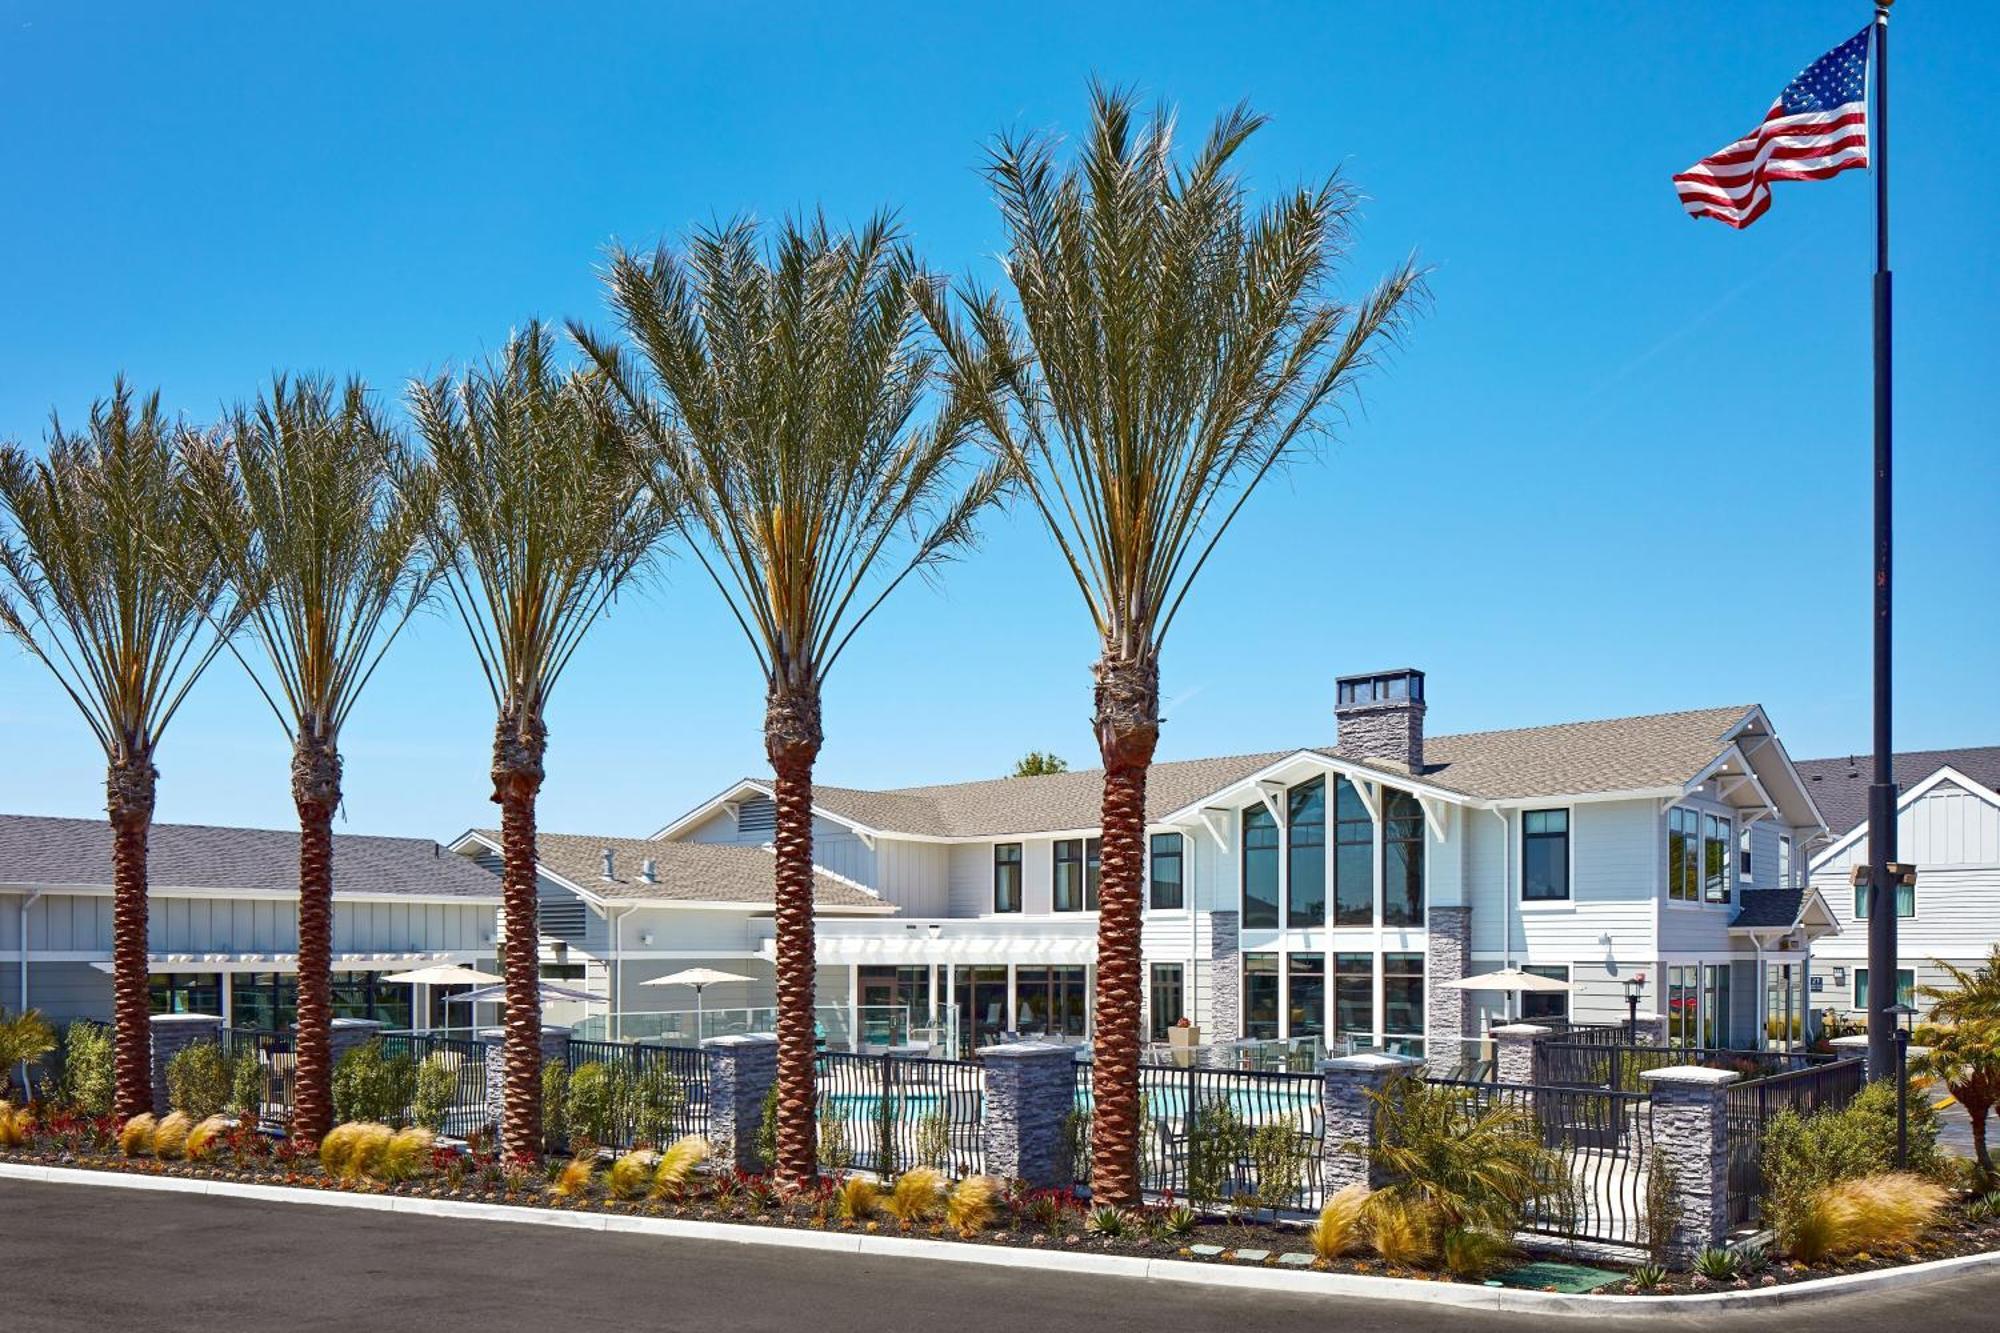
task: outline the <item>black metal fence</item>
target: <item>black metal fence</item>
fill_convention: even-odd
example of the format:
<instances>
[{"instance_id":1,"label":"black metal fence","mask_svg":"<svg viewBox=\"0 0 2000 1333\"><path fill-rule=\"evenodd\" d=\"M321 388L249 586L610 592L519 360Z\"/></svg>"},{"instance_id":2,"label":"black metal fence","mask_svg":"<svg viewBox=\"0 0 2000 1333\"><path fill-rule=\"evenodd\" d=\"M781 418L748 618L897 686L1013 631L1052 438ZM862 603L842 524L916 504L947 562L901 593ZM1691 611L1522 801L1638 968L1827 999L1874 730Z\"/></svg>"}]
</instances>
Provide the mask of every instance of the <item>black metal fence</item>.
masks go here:
<instances>
[{"instance_id":1,"label":"black metal fence","mask_svg":"<svg viewBox=\"0 0 2000 1333\"><path fill-rule=\"evenodd\" d=\"M447 1071L453 1083L450 1095L444 1107L441 1125L431 1126L446 1136L464 1139L486 1129L489 1124L487 1070L484 1042L419 1032L385 1034L381 1037L386 1055L407 1057L419 1072L419 1080L430 1077L423 1070L428 1065ZM415 1119L415 1103L409 1109L410 1118Z\"/></svg>"},{"instance_id":2,"label":"black metal fence","mask_svg":"<svg viewBox=\"0 0 2000 1333\"><path fill-rule=\"evenodd\" d=\"M1143 1189L1155 1194L1170 1194L1204 1208L1223 1205L1281 1211L1313 1211L1323 1204L1322 1167L1325 1132L1320 1074L1142 1066L1140 1070L1141 1126L1140 1163ZM1071 1137L1075 1183L1086 1185L1089 1173L1089 1118L1092 1108L1092 1065L1076 1066L1076 1106Z\"/></svg>"},{"instance_id":3,"label":"black metal fence","mask_svg":"<svg viewBox=\"0 0 2000 1333\"><path fill-rule=\"evenodd\" d=\"M1650 1046L1603 1040L1594 1035L1588 1040L1573 1040L1569 1037L1540 1041L1535 1044L1535 1084L1607 1088L1630 1092L1643 1092L1647 1089L1642 1076L1647 1071L1686 1065L1732 1070L1746 1082L1780 1076L1830 1063L1833 1057L1808 1052L1719 1050L1681 1046Z\"/></svg>"},{"instance_id":4,"label":"black metal fence","mask_svg":"<svg viewBox=\"0 0 2000 1333\"><path fill-rule=\"evenodd\" d=\"M1608 1244L1634 1246L1644 1244L1647 1176L1654 1141L1651 1099L1645 1095L1604 1088L1538 1086L1431 1079L1430 1085L1451 1090L1458 1098L1467 1125L1494 1107L1510 1108L1532 1119L1541 1145L1551 1153L1556 1164L1546 1192L1526 1209L1523 1226L1530 1233Z\"/></svg>"},{"instance_id":5,"label":"black metal fence","mask_svg":"<svg viewBox=\"0 0 2000 1333\"><path fill-rule=\"evenodd\" d=\"M916 1165L927 1165L952 1175L976 1174L984 1169L981 1127L984 1098L982 1069L976 1062L827 1051L820 1054L815 1071L819 1162L826 1169L861 1168L888 1176Z\"/></svg>"},{"instance_id":6,"label":"black metal fence","mask_svg":"<svg viewBox=\"0 0 2000 1333\"><path fill-rule=\"evenodd\" d=\"M709 1115L706 1055L697 1048L573 1039L569 1043L569 1128L572 1134L583 1133L603 1148L626 1149L642 1143L659 1148L685 1135L708 1133ZM597 1085L596 1091L579 1087L578 1073L595 1064L603 1072L584 1076ZM599 1123L579 1124L579 1113Z\"/></svg>"},{"instance_id":7,"label":"black metal fence","mask_svg":"<svg viewBox=\"0 0 2000 1333\"><path fill-rule=\"evenodd\" d=\"M1865 1061L1855 1056L1816 1064L1758 1080L1729 1086L1726 1090L1729 1218L1732 1224L1747 1224L1758 1213L1766 1186L1762 1169L1763 1134L1772 1119L1786 1109L1803 1115L1847 1105L1866 1085Z\"/></svg>"},{"instance_id":8,"label":"black metal fence","mask_svg":"<svg viewBox=\"0 0 2000 1333\"><path fill-rule=\"evenodd\" d=\"M282 1129L289 1125L294 1105L296 1062L295 1035L291 1030L225 1028L221 1034L224 1051L233 1062L247 1054L255 1058L259 1071L259 1119L267 1127Z\"/></svg>"}]
</instances>

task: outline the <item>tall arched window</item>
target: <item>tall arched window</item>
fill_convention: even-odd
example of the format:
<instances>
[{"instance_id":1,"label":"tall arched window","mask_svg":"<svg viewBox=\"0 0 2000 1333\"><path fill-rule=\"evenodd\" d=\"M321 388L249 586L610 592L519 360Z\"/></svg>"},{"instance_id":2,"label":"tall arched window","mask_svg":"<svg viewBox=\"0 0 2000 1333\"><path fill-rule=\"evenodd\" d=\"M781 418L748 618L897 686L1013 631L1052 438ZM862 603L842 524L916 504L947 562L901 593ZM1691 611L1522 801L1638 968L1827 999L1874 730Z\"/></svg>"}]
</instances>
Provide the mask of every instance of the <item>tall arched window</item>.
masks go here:
<instances>
[{"instance_id":1,"label":"tall arched window","mask_svg":"<svg viewBox=\"0 0 2000 1333\"><path fill-rule=\"evenodd\" d=\"M1374 924L1375 910L1373 836L1372 822L1357 790L1345 777L1336 780L1335 916L1333 924L1367 926Z\"/></svg>"},{"instance_id":2,"label":"tall arched window","mask_svg":"<svg viewBox=\"0 0 2000 1333\"><path fill-rule=\"evenodd\" d=\"M1269 811L1260 803L1243 811L1242 882L1242 908L1241 927L1245 929L1276 929L1280 923L1279 900L1279 828Z\"/></svg>"},{"instance_id":3,"label":"tall arched window","mask_svg":"<svg viewBox=\"0 0 2000 1333\"><path fill-rule=\"evenodd\" d=\"M1383 805L1384 827L1383 911L1385 926L1421 926L1425 918L1424 874L1425 828L1421 806L1417 798L1406 792L1392 789L1385 792Z\"/></svg>"},{"instance_id":4,"label":"tall arched window","mask_svg":"<svg viewBox=\"0 0 2000 1333\"><path fill-rule=\"evenodd\" d=\"M1326 925L1326 836L1325 779L1316 778L1291 788L1288 794L1288 836L1287 925L1292 928L1317 928Z\"/></svg>"}]
</instances>

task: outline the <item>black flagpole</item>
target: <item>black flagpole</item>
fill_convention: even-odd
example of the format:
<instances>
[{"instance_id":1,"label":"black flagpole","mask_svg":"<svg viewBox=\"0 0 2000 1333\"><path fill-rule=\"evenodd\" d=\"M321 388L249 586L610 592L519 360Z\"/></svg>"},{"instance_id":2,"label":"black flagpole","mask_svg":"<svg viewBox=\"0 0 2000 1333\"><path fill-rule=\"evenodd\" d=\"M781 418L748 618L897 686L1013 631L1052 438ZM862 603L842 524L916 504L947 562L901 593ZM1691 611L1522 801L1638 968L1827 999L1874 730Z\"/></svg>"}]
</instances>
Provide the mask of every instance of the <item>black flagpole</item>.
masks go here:
<instances>
[{"instance_id":1,"label":"black flagpole","mask_svg":"<svg viewBox=\"0 0 2000 1333\"><path fill-rule=\"evenodd\" d=\"M1889 161L1887 56L1888 8L1894 0L1877 0L1874 25L1875 103L1868 135L1876 188L1876 264L1873 282L1874 414L1873 721L1872 779L1869 790L1868 1073L1874 1079L1894 1074L1894 1016L1887 1011L1898 1003L1896 886L1891 882L1889 865L1897 859L1896 790L1892 770L1892 480L1892 279L1888 256L1888 177Z\"/></svg>"}]
</instances>

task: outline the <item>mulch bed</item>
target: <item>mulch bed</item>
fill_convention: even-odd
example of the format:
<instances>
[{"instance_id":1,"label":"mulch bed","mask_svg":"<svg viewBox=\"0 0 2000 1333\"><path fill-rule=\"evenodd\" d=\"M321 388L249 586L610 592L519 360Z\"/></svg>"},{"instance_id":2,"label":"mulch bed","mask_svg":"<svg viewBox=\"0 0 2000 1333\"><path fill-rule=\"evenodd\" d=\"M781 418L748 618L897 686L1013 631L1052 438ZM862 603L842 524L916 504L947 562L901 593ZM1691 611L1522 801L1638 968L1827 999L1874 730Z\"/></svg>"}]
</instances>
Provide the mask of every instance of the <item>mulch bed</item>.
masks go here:
<instances>
[{"instance_id":1,"label":"mulch bed","mask_svg":"<svg viewBox=\"0 0 2000 1333\"><path fill-rule=\"evenodd\" d=\"M911 1236L968 1244L1303 1269L1437 1282L1461 1281L1439 1271L1395 1267L1371 1257L1282 1261L1281 1255L1310 1255L1310 1247L1299 1225L1205 1215L1188 1231L1168 1227L1169 1205L1155 1205L1130 1212L1131 1228L1125 1235L1101 1235L1089 1228L1089 1202L1068 1191L1013 1192L1002 1198L991 1226L964 1237L939 1219L904 1225L886 1217L860 1224L838 1219L830 1182L813 1195L779 1200L762 1177L725 1172L701 1175L682 1199L622 1201L604 1197L602 1175L588 1195L572 1198L555 1197L545 1174L504 1167L479 1153L439 1148L430 1175L397 1184L336 1181L323 1174L315 1160L287 1152L283 1141L239 1132L214 1159L195 1163L122 1158L94 1128L72 1130L55 1143L45 1134L20 1147L0 1150L0 1161L169 1178L197 1179L574 1211ZM1780 1285L2000 1249L2000 1220L1972 1221L1956 1203L1932 1232L1909 1253L1855 1256L1811 1266L1774 1259L1755 1272L1721 1283L1682 1271L1646 1291L1618 1280L1599 1289L1605 1294L1668 1295ZM1592 1267L1622 1272L1629 1266L1590 1257ZM1538 1251L1542 1257L1566 1257L1559 1243Z\"/></svg>"}]
</instances>

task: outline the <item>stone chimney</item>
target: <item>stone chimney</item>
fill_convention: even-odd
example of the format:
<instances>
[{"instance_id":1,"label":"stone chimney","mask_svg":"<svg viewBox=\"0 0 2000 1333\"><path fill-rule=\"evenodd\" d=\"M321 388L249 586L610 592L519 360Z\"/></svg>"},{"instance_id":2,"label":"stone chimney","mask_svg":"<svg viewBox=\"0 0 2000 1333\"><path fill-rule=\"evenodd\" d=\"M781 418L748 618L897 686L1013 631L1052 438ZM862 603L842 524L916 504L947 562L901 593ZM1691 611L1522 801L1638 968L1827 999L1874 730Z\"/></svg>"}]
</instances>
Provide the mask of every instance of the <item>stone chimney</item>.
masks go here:
<instances>
[{"instance_id":1,"label":"stone chimney","mask_svg":"<svg viewBox=\"0 0 2000 1333\"><path fill-rule=\"evenodd\" d=\"M1349 756L1389 761L1418 774L1423 768L1424 673L1413 668L1338 677L1336 711L1337 747Z\"/></svg>"}]
</instances>

